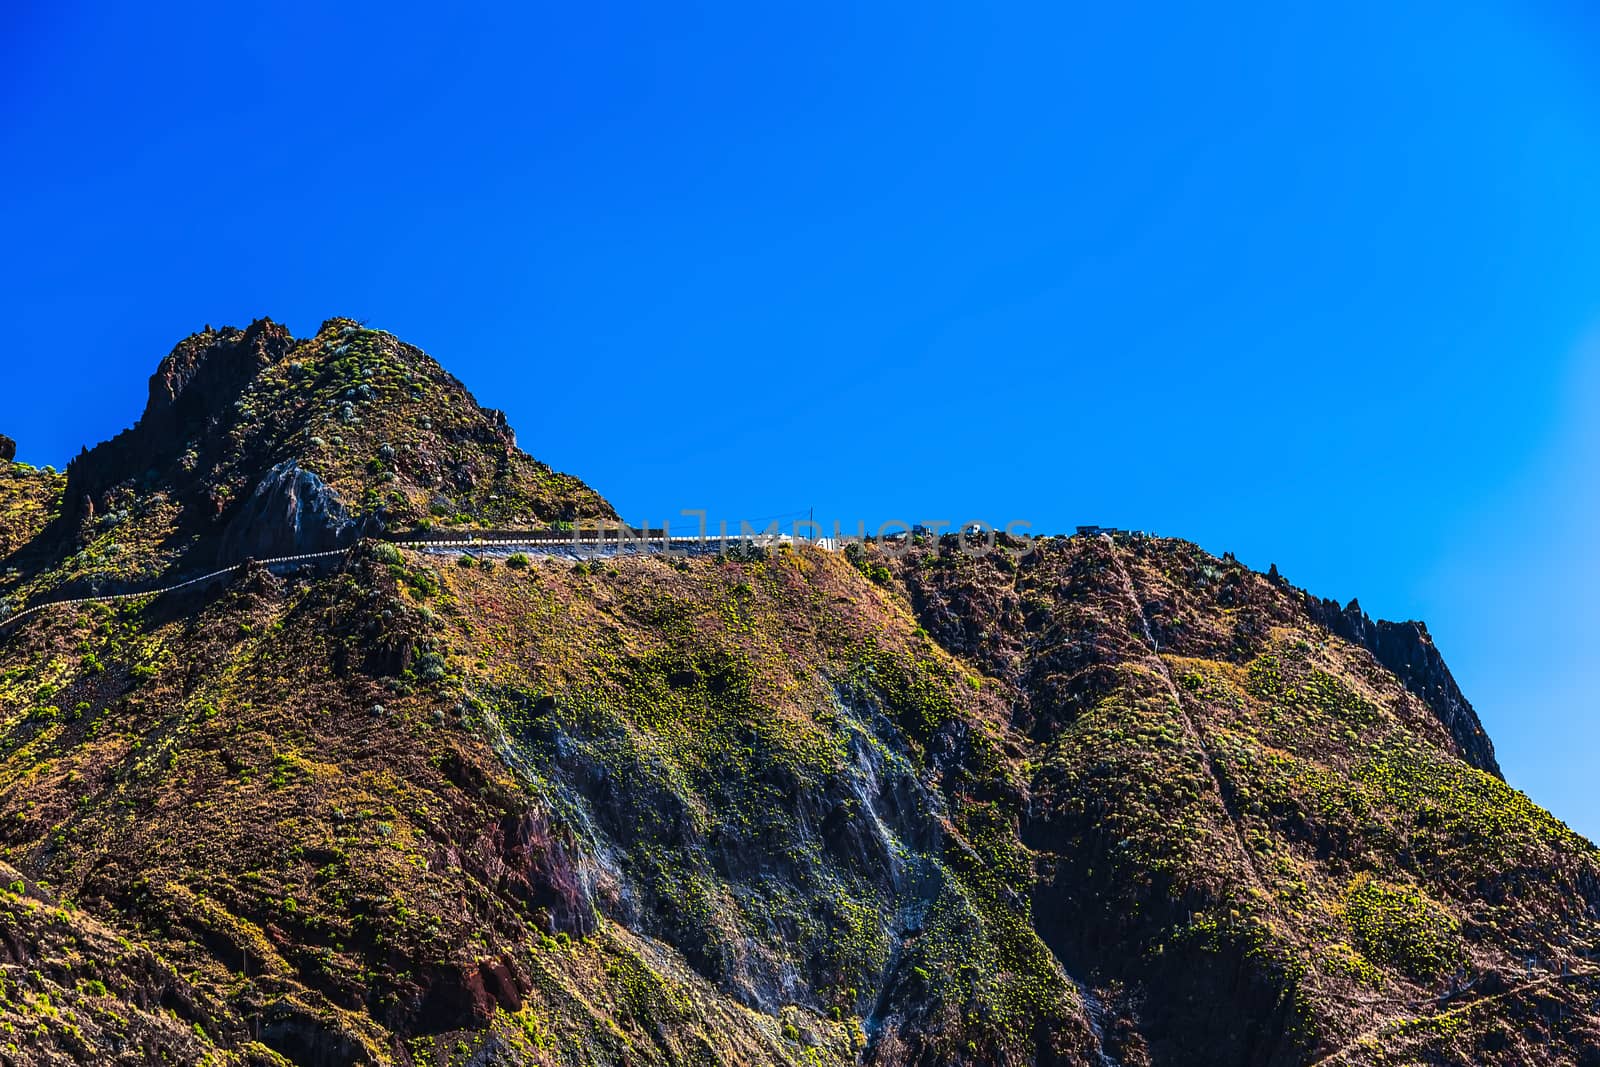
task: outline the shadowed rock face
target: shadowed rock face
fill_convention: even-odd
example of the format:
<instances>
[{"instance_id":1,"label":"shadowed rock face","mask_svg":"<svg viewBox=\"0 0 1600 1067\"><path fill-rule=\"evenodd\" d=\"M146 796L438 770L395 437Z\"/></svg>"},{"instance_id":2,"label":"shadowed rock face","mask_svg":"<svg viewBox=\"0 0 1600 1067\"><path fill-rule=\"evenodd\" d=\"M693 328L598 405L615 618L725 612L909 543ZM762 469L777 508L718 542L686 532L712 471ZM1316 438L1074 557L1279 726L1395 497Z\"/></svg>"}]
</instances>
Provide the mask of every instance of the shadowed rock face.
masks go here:
<instances>
[{"instance_id":1,"label":"shadowed rock face","mask_svg":"<svg viewBox=\"0 0 1600 1067\"><path fill-rule=\"evenodd\" d=\"M150 380L147 407L137 424L109 441L83 452L69 464L65 506L71 516L98 511L100 496L117 483L140 479L148 472L159 470L194 442L219 439L223 419L258 372L286 353L293 340L285 327L263 318L244 330L228 327L218 331L207 330L181 341L161 363Z\"/></svg>"},{"instance_id":2,"label":"shadowed rock face","mask_svg":"<svg viewBox=\"0 0 1600 1067\"><path fill-rule=\"evenodd\" d=\"M16 451L16 442L6 435L0 434L0 462L10 462L15 459Z\"/></svg>"},{"instance_id":3,"label":"shadowed rock face","mask_svg":"<svg viewBox=\"0 0 1600 1067\"><path fill-rule=\"evenodd\" d=\"M342 500L316 473L302 469L295 460L287 460L273 467L223 533L218 562L225 565L249 558L261 559L325 551L345 547L355 541L364 525L350 516Z\"/></svg>"},{"instance_id":4,"label":"shadowed rock face","mask_svg":"<svg viewBox=\"0 0 1600 1067\"><path fill-rule=\"evenodd\" d=\"M1408 688L1428 705L1454 738L1464 760L1476 767L1503 779L1491 742L1474 708L1461 691L1422 621L1394 622L1370 619L1355 599L1341 611L1335 601L1306 596L1307 613L1331 631L1366 648Z\"/></svg>"}]
</instances>

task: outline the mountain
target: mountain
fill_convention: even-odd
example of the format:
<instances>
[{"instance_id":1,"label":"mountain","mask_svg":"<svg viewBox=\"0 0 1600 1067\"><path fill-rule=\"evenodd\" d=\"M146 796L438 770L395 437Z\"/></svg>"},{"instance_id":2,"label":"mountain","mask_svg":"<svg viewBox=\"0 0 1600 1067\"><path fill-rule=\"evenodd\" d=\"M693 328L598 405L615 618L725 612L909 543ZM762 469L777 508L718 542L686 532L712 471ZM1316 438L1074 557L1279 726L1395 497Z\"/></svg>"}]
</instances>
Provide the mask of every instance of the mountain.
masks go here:
<instances>
[{"instance_id":1,"label":"mountain","mask_svg":"<svg viewBox=\"0 0 1600 1067\"><path fill-rule=\"evenodd\" d=\"M238 563L222 580L106 603L49 607L0 626L0 1058L6 1063L1055 1065L1600 1064L1596 947L1600 853L1501 779L1491 743L1422 624L1373 620L1180 540L1119 534L1046 538L969 555L955 538L576 560L541 552L408 550L390 541L413 530L533 529L616 514L596 492L521 453L510 429L421 351L338 318L301 341L270 321L188 337L160 364L140 423L57 472L0 466L0 613L68 597L152 589ZM286 567L257 561L301 551L331 555Z\"/></svg>"},{"instance_id":2,"label":"mountain","mask_svg":"<svg viewBox=\"0 0 1600 1067\"><path fill-rule=\"evenodd\" d=\"M55 538L37 547L44 562L69 546L79 552L56 577L85 583L158 577L172 570L339 547L391 527L542 524L549 521L615 516L609 505L579 480L552 471L520 451L502 412L480 408L462 385L425 354L382 331L364 329L351 320L329 319L312 339L296 340L280 325L264 318L244 329L206 330L179 343L152 375L146 409L135 426L93 449L86 449L69 464Z\"/></svg>"}]
</instances>

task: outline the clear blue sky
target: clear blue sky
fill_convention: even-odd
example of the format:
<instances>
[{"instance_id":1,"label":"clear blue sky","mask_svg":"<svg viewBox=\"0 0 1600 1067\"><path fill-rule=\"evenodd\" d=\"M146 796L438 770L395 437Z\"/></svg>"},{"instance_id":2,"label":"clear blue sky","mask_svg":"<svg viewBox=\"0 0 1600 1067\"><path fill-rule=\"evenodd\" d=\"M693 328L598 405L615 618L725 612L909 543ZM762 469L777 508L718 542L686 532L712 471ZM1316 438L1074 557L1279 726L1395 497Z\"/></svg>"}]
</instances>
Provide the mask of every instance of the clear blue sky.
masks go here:
<instances>
[{"instance_id":1,"label":"clear blue sky","mask_svg":"<svg viewBox=\"0 0 1600 1067\"><path fill-rule=\"evenodd\" d=\"M549 5L516 13L383 3L330 15L320 5L165 8L11 4L0 18L3 375L0 424L33 463L60 463L136 418L154 362L190 330L271 314L302 334L334 314L362 317L426 348L511 419L529 451L592 482L634 520L699 506L736 519L814 506L830 519L1028 519L1041 531L1100 521L1184 536L1389 618L1424 617L1497 742L1509 779L1591 836L1600 835L1595 709L1600 339L1600 22L1578 4L1452 3L1313 9L1146 8L1128 16L1058 4L938 13L927 5Z\"/></svg>"}]
</instances>

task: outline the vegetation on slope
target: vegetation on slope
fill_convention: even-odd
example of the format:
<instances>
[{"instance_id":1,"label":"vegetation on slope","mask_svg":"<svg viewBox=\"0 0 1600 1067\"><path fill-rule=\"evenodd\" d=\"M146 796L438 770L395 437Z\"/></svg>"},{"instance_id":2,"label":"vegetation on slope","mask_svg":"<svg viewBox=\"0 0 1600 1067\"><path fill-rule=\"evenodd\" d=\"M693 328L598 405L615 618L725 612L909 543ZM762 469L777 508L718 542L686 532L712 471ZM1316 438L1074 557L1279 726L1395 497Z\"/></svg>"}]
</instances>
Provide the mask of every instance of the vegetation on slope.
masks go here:
<instances>
[{"instance_id":1,"label":"vegetation on slope","mask_svg":"<svg viewBox=\"0 0 1600 1067\"><path fill-rule=\"evenodd\" d=\"M1 898L0 1061L432 1064L1028 1064L1593 1063L1600 1052L1591 961L1600 893L1595 848L1469 758L1460 725L1317 615L1299 590L1178 541L1048 538L1027 554L962 555L953 540L680 559L453 558L357 538L382 524L531 525L611 512L593 492L516 451L508 430L427 358L380 332L335 319L301 342L271 323L191 337L159 369L141 428L80 458L68 476L0 467L6 597L148 578L215 561L252 537L336 536L351 547L336 567L276 575L252 567L224 589L35 614L0 636L0 873L17 886ZM275 511L288 462L319 508Z\"/></svg>"},{"instance_id":2,"label":"vegetation on slope","mask_svg":"<svg viewBox=\"0 0 1600 1067\"><path fill-rule=\"evenodd\" d=\"M1020 566L920 548L895 565L928 628L989 667L1013 695L1016 723L1034 737L1033 818L1022 828L1048 875L1035 896L1047 938L1061 957L1107 986L1123 989L1142 1032L1131 1051L1183 1062L1296 1061L1342 1045L1388 1020L1398 1025L1476 988L1501 986L1536 956L1540 973L1565 969L1586 983L1600 891L1595 848L1494 776L1465 764L1435 713L1362 649L1310 622L1298 592L1178 541L1074 539L1049 543ZM1581 1062L1593 1043L1578 1030L1544 1049L1548 1062ZM1217 1017L1214 982L1224 984L1239 1015ZM1478 1050L1462 1062L1510 1062Z\"/></svg>"}]
</instances>

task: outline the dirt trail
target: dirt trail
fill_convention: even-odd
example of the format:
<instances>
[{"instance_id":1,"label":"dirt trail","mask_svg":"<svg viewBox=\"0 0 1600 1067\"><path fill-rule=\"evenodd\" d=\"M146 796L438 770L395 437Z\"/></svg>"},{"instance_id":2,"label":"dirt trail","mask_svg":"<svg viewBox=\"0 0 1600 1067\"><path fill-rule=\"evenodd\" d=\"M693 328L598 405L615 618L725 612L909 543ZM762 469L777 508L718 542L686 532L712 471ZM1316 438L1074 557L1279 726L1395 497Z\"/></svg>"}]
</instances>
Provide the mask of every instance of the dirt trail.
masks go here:
<instances>
[{"instance_id":1,"label":"dirt trail","mask_svg":"<svg viewBox=\"0 0 1600 1067\"><path fill-rule=\"evenodd\" d=\"M1464 1002L1436 1015L1415 1017L1422 1019L1435 1019L1475 1010L1483 1006L1522 994L1542 985L1554 984L1581 977L1593 977L1600 972L1590 969L1572 971L1565 974L1546 973L1511 987L1502 992ZM1305 1067L1327 1067L1355 1050L1362 1042L1378 1036L1387 1028L1410 1020L1403 1018L1392 1018L1359 1034L1340 1047L1308 1063Z\"/></svg>"},{"instance_id":2,"label":"dirt trail","mask_svg":"<svg viewBox=\"0 0 1600 1067\"><path fill-rule=\"evenodd\" d=\"M1168 690L1185 734L1198 752L1231 828L1234 846L1242 859L1251 884L1261 895L1264 903L1277 917L1286 931L1292 929L1282 912L1247 843L1239 814L1231 803L1215 760L1196 722L1188 710L1152 630L1132 576L1123 562L1115 543L1109 535L1101 535L1109 550L1127 600L1139 621L1149 652L1148 657ZM1305 973L1310 985L1325 999L1334 999L1324 985L1321 973L1308 960Z\"/></svg>"}]
</instances>

